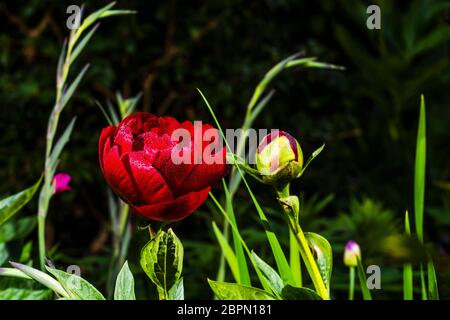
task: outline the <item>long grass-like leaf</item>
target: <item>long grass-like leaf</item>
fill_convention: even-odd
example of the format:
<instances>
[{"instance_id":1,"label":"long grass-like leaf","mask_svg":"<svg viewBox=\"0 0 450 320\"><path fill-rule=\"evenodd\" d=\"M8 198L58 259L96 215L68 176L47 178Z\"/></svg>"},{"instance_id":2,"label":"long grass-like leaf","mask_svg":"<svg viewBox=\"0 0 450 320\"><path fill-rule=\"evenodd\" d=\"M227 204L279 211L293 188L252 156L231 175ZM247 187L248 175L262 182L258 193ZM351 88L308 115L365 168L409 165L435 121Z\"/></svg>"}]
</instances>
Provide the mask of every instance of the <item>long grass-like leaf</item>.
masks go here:
<instances>
[{"instance_id":1,"label":"long grass-like leaf","mask_svg":"<svg viewBox=\"0 0 450 320\"><path fill-rule=\"evenodd\" d=\"M357 272L358 270L358 276L363 297L364 300L372 300L372 297L370 291L367 286L367 281L364 268L360 259L358 259Z\"/></svg>"},{"instance_id":2,"label":"long grass-like leaf","mask_svg":"<svg viewBox=\"0 0 450 320\"><path fill-rule=\"evenodd\" d=\"M213 230L214 232L222 251L234 277L237 283L240 283L240 278L237 259L235 253L214 221L212 222Z\"/></svg>"},{"instance_id":3,"label":"long grass-like leaf","mask_svg":"<svg viewBox=\"0 0 450 320\"><path fill-rule=\"evenodd\" d=\"M403 290L404 300L413 300L413 273L412 264L410 263L406 263L403 267ZM411 234L410 231L409 215L408 211L406 211L405 216L405 231L408 236Z\"/></svg>"},{"instance_id":4,"label":"long grass-like leaf","mask_svg":"<svg viewBox=\"0 0 450 320\"><path fill-rule=\"evenodd\" d=\"M284 282L294 284L293 276L286 257L276 236L270 229L268 220L247 182L239 166L236 166L237 169L247 189L256 209L259 216L265 227L265 232L272 250L277 266L279 272ZM214 112L209 103L201 91L198 88L198 90L211 114L226 144L228 150L231 152L225 136L221 127Z\"/></svg>"},{"instance_id":5,"label":"long grass-like leaf","mask_svg":"<svg viewBox=\"0 0 450 320\"><path fill-rule=\"evenodd\" d=\"M271 292L271 289L269 284L268 284L266 279L257 266L256 262L254 260L250 250L249 249L246 244L239 232L238 228L228 216L226 212L219 202L211 192L209 194L211 198L228 223L229 223L233 231L234 229L241 242L243 247L245 250L254 268L261 283L263 287L267 292Z\"/></svg>"},{"instance_id":6,"label":"long grass-like leaf","mask_svg":"<svg viewBox=\"0 0 450 320\"><path fill-rule=\"evenodd\" d=\"M425 100L423 94L421 97L420 113L417 137L416 151L415 164L414 187L414 198L415 220L416 233L420 241L423 242L423 223L424 205L425 183L426 152L426 125L425 104Z\"/></svg>"},{"instance_id":7,"label":"long grass-like leaf","mask_svg":"<svg viewBox=\"0 0 450 320\"><path fill-rule=\"evenodd\" d=\"M251 286L250 277L246 260L243 248L241 243L235 231L232 229L233 240L238 266L240 284L244 285ZM233 222L233 223L237 225L236 219L234 213L232 200L227 187L225 180L223 180L224 189L227 205L226 207L228 216Z\"/></svg>"}]
</instances>

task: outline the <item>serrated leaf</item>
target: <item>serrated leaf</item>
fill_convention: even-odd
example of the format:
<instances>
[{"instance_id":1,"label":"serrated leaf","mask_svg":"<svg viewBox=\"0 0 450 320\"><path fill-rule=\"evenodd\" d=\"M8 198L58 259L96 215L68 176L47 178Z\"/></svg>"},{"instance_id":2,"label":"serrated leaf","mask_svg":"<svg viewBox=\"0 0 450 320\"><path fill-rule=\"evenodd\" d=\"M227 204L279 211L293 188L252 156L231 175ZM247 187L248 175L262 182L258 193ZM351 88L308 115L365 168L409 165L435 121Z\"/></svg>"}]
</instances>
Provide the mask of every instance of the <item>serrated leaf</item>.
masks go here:
<instances>
[{"instance_id":1,"label":"serrated leaf","mask_svg":"<svg viewBox=\"0 0 450 320\"><path fill-rule=\"evenodd\" d=\"M77 275L68 273L63 271L52 268L46 266L47 271L51 273L59 282L70 296L70 298L82 300L105 300L104 296L91 284L89 282Z\"/></svg>"},{"instance_id":2,"label":"serrated leaf","mask_svg":"<svg viewBox=\"0 0 450 320\"><path fill-rule=\"evenodd\" d=\"M292 285L288 285L283 288L281 293L283 300L322 300L320 296L314 291L308 288L303 288L305 287L300 288L291 286Z\"/></svg>"},{"instance_id":3,"label":"serrated leaf","mask_svg":"<svg viewBox=\"0 0 450 320\"><path fill-rule=\"evenodd\" d=\"M30 201L36 192L41 182L42 177L41 179L31 187L13 195L3 199L0 202L0 225L4 224L7 221L11 218L24 206Z\"/></svg>"},{"instance_id":4,"label":"serrated leaf","mask_svg":"<svg viewBox=\"0 0 450 320\"><path fill-rule=\"evenodd\" d=\"M330 282L332 270L332 249L329 243L325 238L318 234L310 232L306 232L305 236L312 251L319 270L325 285L330 292Z\"/></svg>"},{"instance_id":5,"label":"serrated leaf","mask_svg":"<svg viewBox=\"0 0 450 320\"><path fill-rule=\"evenodd\" d=\"M284 285L283 281L276 271L269 265L264 261L253 251L252 250L252 255L255 262L257 266L262 273L266 279L270 287L275 295L280 296L283 289Z\"/></svg>"},{"instance_id":6,"label":"serrated leaf","mask_svg":"<svg viewBox=\"0 0 450 320\"><path fill-rule=\"evenodd\" d=\"M160 299L168 299L168 292L181 276L183 261L183 247L181 242L170 228L167 232L160 230L157 234L154 239L150 240L144 247L141 252L141 256L140 263L144 271L150 279L157 287L160 295Z\"/></svg>"},{"instance_id":7,"label":"serrated leaf","mask_svg":"<svg viewBox=\"0 0 450 320\"><path fill-rule=\"evenodd\" d=\"M117 277L116 282L114 296L114 300L136 300L134 289L134 279L132 274L129 268L127 260L125 262Z\"/></svg>"},{"instance_id":8,"label":"serrated leaf","mask_svg":"<svg viewBox=\"0 0 450 320\"><path fill-rule=\"evenodd\" d=\"M234 283L221 282L215 281L208 279L208 283L215 294L220 300L277 300L277 298L271 294L265 291L258 288L250 287L241 285Z\"/></svg>"}]
</instances>

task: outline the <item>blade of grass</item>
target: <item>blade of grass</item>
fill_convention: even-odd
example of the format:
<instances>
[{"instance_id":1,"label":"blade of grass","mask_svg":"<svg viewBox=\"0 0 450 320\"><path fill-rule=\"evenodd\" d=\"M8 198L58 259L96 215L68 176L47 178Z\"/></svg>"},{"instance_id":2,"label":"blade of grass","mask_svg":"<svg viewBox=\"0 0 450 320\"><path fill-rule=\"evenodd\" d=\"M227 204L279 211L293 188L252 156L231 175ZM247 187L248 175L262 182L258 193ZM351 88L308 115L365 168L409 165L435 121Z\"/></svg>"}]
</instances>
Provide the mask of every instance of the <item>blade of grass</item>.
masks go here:
<instances>
[{"instance_id":1,"label":"blade of grass","mask_svg":"<svg viewBox=\"0 0 450 320\"><path fill-rule=\"evenodd\" d=\"M428 283L428 292L430 300L439 300L439 296L437 282L436 274L433 262L431 258L430 258L427 265Z\"/></svg>"},{"instance_id":2,"label":"blade of grass","mask_svg":"<svg viewBox=\"0 0 450 320\"><path fill-rule=\"evenodd\" d=\"M219 210L235 232L241 242L243 247L247 254L251 262L264 289L268 292L272 292L270 285L267 282L263 274L262 274L257 266L256 262L254 260L250 250L249 249L246 244L239 232L237 225L233 223L228 216L226 212L212 193L210 191L209 195Z\"/></svg>"},{"instance_id":3,"label":"blade of grass","mask_svg":"<svg viewBox=\"0 0 450 320\"><path fill-rule=\"evenodd\" d=\"M413 273L412 264L410 263L406 263L403 267L403 290L404 300L413 300ZM405 232L409 237L411 233L410 230L409 215L408 211L406 211L405 216Z\"/></svg>"},{"instance_id":4,"label":"blade of grass","mask_svg":"<svg viewBox=\"0 0 450 320\"><path fill-rule=\"evenodd\" d=\"M372 300L372 297L370 291L367 286L367 281L364 268L362 264L362 263L361 259L358 259L357 272L358 270L358 276L363 297L364 300Z\"/></svg>"},{"instance_id":5,"label":"blade of grass","mask_svg":"<svg viewBox=\"0 0 450 320\"><path fill-rule=\"evenodd\" d=\"M414 187L414 199L415 221L416 233L420 242L423 243L423 225L424 205L425 183L426 155L426 124L425 103L425 99L423 95L421 95L421 99L419 120L417 137L416 148L415 164ZM427 300L427 288L423 265L421 265L420 268L421 290L423 300Z\"/></svg>"},{"instance_id":6,"label":"blade of grass","mask_svg":"<svg viewBox=\"0 0 450 320\"><path fill-rule=\"evenodd\" d=\"M420 270L421 288L421 294L422 300L428 300L427 291L427 289L425 279L425 274L423 269L423 265L420 265Z\"/></svg>"},{"instance_id":7,"label":"blade of grass","mask_svg":"<svg viewBox=\"0 0 450 320\"><path fill-rule=\"evenodd\" d=\"M237 283L240 283L240 278L237 258L228 242L214 221L212 222L213 230L223 253L227 261L233 275Z\"/></svg>"},{"instance_id":8,"label":"blade of grass","mask_svg":"<svg viewBox=\"0 0 450 320\"><path fill-rule=\"evenodd\" d=\"M423 243L423 224L424 204L425 182L426 153L426 125L425 104L425 100L423 95L421 95L421 100L419 122L418 128L416 150L415 165L414 188L414 198L415 220L416 233L420 241Z\"/></svg>"},{"instance_id":9,"label":"blade of grass","mask_svg":"<svg viewBox=\"0 0 450 320\"><path fill-rule=\"evenodd\" d=\"M239 271L239 282L237 283L244 285L251 286L250 276L249 273L247 263L242 245L238 238L236 232L232 229L233 240ZM236 225L236 220L234 212L232 200L230 195L228 191L228 188L224 179L223 178L223 183L226 201L227 203L226 207L228 216L232 222Z\"/></svg>"},{"instance_id":10,"label":"blade of grass","mask_svg":"<svg viewBox=\"0 0 450 320\"><path fill-rule=\"evenodd\" d=\"M265 228L265 232L272 250L277 266L279 274L280 274L284 282L286 283L295 284L291 270L283 251L275 234L270 230L269 223L263 211L254 195L245 178L239 166L236 167L245 185L254 204L258 214ZM212 108L206 98L203 94L200 89L197 89L202 97L214 120L218 129L222 136L228 150L232 152L229 147L228 143L222 129Z\"/></svg>"}]
</instances>

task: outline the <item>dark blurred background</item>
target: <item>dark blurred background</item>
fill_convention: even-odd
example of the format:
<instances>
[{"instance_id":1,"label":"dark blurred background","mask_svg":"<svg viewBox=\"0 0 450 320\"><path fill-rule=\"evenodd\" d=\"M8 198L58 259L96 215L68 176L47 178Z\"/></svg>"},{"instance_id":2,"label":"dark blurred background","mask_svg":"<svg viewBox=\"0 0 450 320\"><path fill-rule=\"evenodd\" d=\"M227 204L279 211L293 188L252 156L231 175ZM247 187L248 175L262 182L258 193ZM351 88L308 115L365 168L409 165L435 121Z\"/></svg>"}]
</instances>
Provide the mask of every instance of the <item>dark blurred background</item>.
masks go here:
<instances>
[{"instance_id":1,"label":"dark blurred background","mask_svg":"<svg viewBox=\"0 0 450 320\"><path fill-rule=\"evenodd\" d=\"M183 119L213 121L195 88L205 92L224 128L239 128L243 120L246 105L256 85L268 69L291 54L301 51L322 61L344 66L345 71L311 69L286 71L272 83L276 95L254 125L258 128L277 128L288 131L298 138L307 156L324 141L327 147L293 189L302 193L304 229L322 233L332 241L335 255L334 295L345 297L346 271L341 262L343 246L349 238L360 242L367 263L381 264L383 272L381 298L401 297L401 270L395 259L395 245L383 240L402 232L405 209L412 211L415 145L421 92L425 95L427 106L427 157L425 222L426 242L437 257L437 270L441 293L449 297L450 205L450 109L449 78L450 5L448 1L417 0L409 1L296 1L292 0L174 1L118 1L116 8L137 10L138 14L105 19L73 69L72 78L88 62L91 66L79 89L62 115L60 128L64 128L73 116L77 115L76 128L58 169L71 174L73 191L59 195L52 200L48 218L48 243L55 261L61 265L80 264L86 278L103 288L110 247L106 186L98 166L97 141L101 129L108 124L94 100L115 102L116 91L127 97L143 93L137 109L162 115L167 114ZM0 195L4 196L21 190L36 181L43 168L46 125L54 101L56 64L64 38L68 35L66 7L75 2L18 0L0 2ZM214 278L217 272L220 252L211 228L211 216L220 223L221 216L206 206L174 228L185 243L185 287L188 298L211 298L205 277ZM238 220L249 245L271 261L264 234L246 192L242 190L236 197ZM288 235L268 188L252 184L273 220L275 228L287 246ZM373 3L380 5L382 16L382 30L366 29L366 7ZM139 275L138 249L146 236L136 229L129 256L133 272ZM85 2L86 11L91 12L105 5L105 1ZM20 215L32 217L36 208L35 201ZM137 285L143 298L148 281L143 277ZM36 239L33 227L20 242ZM144 221L136 220L134 225L145 225Z\"/></svg>"}]
</instances>

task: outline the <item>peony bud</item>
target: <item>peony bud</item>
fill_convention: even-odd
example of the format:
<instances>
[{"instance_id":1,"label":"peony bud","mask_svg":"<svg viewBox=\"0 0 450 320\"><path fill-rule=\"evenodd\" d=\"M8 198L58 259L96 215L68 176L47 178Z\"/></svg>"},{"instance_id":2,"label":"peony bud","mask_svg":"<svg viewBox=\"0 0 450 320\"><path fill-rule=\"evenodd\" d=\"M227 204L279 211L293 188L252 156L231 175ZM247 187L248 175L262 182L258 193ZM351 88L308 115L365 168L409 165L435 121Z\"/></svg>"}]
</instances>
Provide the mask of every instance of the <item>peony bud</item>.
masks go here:
<instances>
[{"instance_id":1,"label":"peony bud","mask_svg":"<svg viewBox=\"0 0 450 320\"><path fill-rule=\"evenodd\" d=\"M65 173L59 173L54 176L53 181L55 188L54 186L54 190L53 194L55 194L66 191L71 191L72 189L69 185L70 179L71 181L71 177L69 174Z\"/></svg>"},{"instance_id":2,"label":"peony bud","mask_svg":"<svg viewBox=\"0 0 450 320\"><path fill-rule=\"evenodd\" d=\"M288 183L297 177L301 172L303 165L303 154L300 146L296 139L289 134L283 131L276 130L267 135L266 135L258 147L256 157L256 165L259 172L262 176L263 181L268 184L277 185L282 185Z\"/></svg>"},{"instance_id":3,"label":"peony bud","mask_svg":"<svg viewBox=\"0 0 450 320\"><path fill-rule=\"evenodd\" d=\"M353 242L352 240L347 243L345 247L344 258L344 264L349 267L356 267L358 263L358 259L362 258L361 257L361 253L359 245L354 241Z\"/></svg>"}]
</instances>

